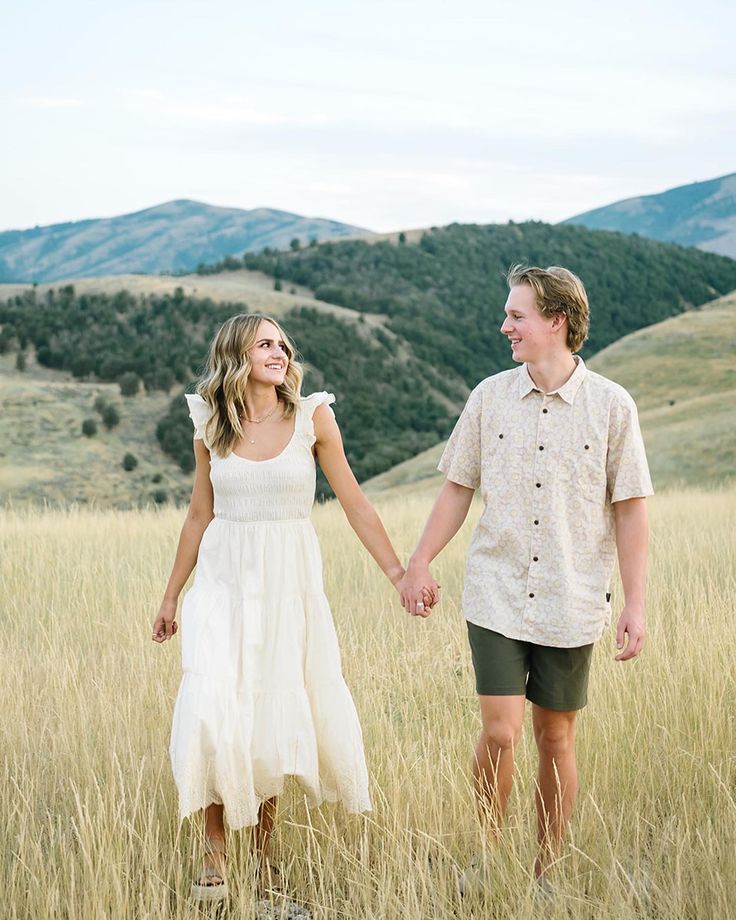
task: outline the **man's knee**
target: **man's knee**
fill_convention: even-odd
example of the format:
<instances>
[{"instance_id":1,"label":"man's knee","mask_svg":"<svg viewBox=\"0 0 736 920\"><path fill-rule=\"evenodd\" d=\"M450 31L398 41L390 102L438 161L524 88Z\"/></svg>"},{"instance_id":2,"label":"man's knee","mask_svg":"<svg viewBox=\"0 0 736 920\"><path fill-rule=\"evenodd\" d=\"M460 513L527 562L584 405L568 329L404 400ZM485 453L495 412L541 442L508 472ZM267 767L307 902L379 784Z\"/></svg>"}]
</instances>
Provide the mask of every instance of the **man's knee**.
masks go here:
<instances>
[{"instance_id":1,"label":"man's knee","mask_svg":"<svg viewBox=\"0 0 736 920\"><path fill-rule=\"evenodd\" d=\"M561 717L548 721L542 720L535 722L534 729L535 739L540 756L549 759L558 759L569 755L574 752L575 740L575 718Z\"/></svg>"},{"instance_id":2,"label":"man's knee","mask_svg":"<svg viewBox=\"0 0 736 920\"><path fill-rule=\"evenodd\" d=\"M481 734L481 744L493 753L500 751L502 752L514 749L520 741L522 732L522 726L510 721L497 719L483 722Z\"/></svg>"}]
</instances>

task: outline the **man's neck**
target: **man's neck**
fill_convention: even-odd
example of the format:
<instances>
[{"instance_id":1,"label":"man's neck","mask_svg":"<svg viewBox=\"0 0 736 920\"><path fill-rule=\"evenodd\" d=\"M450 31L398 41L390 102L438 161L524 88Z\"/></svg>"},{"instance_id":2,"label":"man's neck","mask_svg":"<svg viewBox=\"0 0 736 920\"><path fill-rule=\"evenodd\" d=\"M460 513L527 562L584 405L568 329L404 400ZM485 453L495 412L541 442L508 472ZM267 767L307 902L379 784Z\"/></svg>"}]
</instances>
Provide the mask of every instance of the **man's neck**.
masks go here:
<instances>
[{"instance_id":1,"label":"man's neck","mask_svg":"<svg viewBox=\"0 0 736 920\"><path fill-rule=\"evenodd\" d=\"M546 393L554 392L566 383L574 372L577 366L577 361L570 351L566 351L562 353L550 355L532 364L527 362L527 370L534 384L541 390Z\"/></svg>"}]
</instances>

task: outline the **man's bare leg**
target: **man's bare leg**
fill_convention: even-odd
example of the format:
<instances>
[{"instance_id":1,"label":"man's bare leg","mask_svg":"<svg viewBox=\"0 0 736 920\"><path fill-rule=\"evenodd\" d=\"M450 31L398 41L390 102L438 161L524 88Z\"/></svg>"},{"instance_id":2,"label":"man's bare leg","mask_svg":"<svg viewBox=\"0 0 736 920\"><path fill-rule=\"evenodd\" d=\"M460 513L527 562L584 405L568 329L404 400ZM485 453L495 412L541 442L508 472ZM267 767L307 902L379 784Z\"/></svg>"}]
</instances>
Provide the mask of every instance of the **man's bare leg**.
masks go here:
<instances>
[{"instance_id":1,"label":"man's bare leg","mask_svg":"<svg viewBox=\"0 0 736 920\"><path fill-rule=\"evenodd\" d=\"M557 856L569 822L578 789L578 781L575 751L576 711L557 711L544 708L533 704L533 728L539 755L538 787L536 797L539 851L535 864L535 876L541 876L549 864Z\"/></svg>"},{"instance_id":2,"label":"man's bare leg","mask_svg":"<svg viewBox=\"0 0 736 920\"><path fill-rule=\"evenodd\" d=\"M479 696L482 725L481 733L476 746L473 769L477 807L482 818L490 818L493 833L497 837L503 823L509 796L513 785L514 763L514 750L520 739L523 727L525 696L521 695L506 696L495 695L491 696Z\"/></svg>"}]
</instances>

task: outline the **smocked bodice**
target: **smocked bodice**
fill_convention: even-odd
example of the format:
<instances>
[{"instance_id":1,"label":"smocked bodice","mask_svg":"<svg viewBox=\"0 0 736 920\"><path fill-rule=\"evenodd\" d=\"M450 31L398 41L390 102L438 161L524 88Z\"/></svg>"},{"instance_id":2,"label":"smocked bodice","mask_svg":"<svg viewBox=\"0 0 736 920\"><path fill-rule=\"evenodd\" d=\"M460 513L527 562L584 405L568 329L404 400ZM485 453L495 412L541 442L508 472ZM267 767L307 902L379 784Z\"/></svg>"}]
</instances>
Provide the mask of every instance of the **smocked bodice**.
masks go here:
<instances>
[{"instance_id":1,"label":"smocked bodice","mask_svg":"<svg viewBox=\"0 0 736 920\"><path fill-rule=\"evenodd\" d=\"M261 461L250 460L233 453L223 457L210 450L210 478L213 488L215 517L238 522L272 522L308 519L314 502L316 483L316 466L312 450L315 439L312 416L317 405L334 403L334 394L323 392L301 398L296 414L293 434L288 444L276 457ZM203 398L195 394L186 394L189 410L195 429L194 437L204 439L206 447L205 427L210 415L209 407Z\"/></svg>"}]
</instances>

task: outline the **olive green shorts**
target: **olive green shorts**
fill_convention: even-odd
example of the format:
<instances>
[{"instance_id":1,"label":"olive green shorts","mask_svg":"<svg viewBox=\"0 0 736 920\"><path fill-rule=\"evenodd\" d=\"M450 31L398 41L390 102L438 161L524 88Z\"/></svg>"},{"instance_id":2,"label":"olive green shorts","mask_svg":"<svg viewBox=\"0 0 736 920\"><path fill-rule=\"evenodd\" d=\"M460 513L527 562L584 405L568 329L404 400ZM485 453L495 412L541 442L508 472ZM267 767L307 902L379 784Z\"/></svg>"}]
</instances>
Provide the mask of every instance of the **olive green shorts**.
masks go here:
<instances>
[{"instance_id":1,"label":"olive green shorts","mask_svg":"<svg viewBox=\"0 0 736 920\"><path fill-rule=\"evenodd\" d=\"M544 708L562 711L581 710L587 704L587 688L593 644L570 648L549 647L506 637L496 632L466 621L476 680L476 690L479 695L524 695L532 702Z\"/></svg>"}]
</instances>

